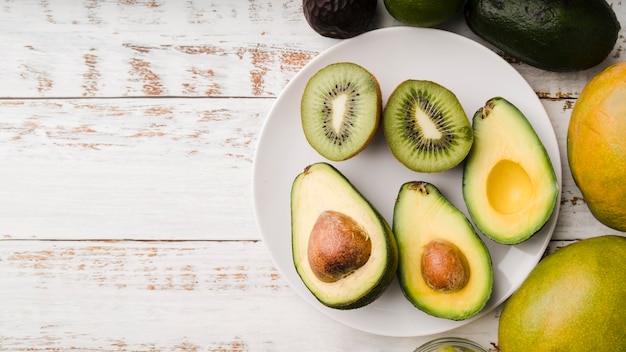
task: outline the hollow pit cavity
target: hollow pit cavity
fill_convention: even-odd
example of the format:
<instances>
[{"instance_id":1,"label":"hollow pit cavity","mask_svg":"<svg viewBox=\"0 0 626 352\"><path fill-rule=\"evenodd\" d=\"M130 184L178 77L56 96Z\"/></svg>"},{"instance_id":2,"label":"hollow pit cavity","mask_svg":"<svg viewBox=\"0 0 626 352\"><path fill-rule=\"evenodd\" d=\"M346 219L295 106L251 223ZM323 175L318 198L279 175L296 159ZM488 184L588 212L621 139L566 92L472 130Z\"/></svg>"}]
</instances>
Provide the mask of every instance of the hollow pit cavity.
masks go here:
<instances>
[{"instance_id":1,"label":"hollow pit cavity","mask_svg":"<svg viewBox=\"0 0 626 352\"><path fill-rule=\"evenodd\" d=\"M533 189L531 180L527 172L519 163L506 159L500 161L493 167L488 176L486 189L488 200L493 209L502 214L512 214L517 213L526 208L533 196Z\"/></svg>"}]
</instances>

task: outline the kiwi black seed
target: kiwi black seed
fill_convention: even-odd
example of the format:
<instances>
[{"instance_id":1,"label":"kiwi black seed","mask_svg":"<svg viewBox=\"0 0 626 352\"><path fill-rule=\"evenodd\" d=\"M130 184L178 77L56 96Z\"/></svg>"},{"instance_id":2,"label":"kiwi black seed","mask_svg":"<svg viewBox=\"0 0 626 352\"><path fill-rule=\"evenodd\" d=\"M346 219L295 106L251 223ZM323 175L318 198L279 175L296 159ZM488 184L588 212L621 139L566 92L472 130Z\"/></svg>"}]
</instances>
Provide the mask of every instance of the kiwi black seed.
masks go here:
<instances>
[{"instance_id":1,"label":"kiwi black seed","mask_svg":"<svg viewBox=\"0 0 626 352\"><path fill-rule=\"evenodd\" d=\"M380 121L382 112L382 98L379 84L374 75L360 65L349 62L338 62L326 66L315 73L309 80L304 89L301 102L301 111L302 127L308 143L322 156L333 161L340 161L348 159L356 155L368 145L375 133Z\"/></svg>"},{"instance_id":2,"label":"kiwi black seed","mask_svg":"<svg viewBox=\"0 0 626 352\"><path fill-rule=\"evenodd\" d=\"M383 127L385 138L393 155L408 168L415 171L428 173L445 171L459 164L467 155L473 143L473 133L470 121L458 99L454 93L442 85L431 81L410 79L399 84L391 94L383 111Z\"/></svg>"}]
</instances>

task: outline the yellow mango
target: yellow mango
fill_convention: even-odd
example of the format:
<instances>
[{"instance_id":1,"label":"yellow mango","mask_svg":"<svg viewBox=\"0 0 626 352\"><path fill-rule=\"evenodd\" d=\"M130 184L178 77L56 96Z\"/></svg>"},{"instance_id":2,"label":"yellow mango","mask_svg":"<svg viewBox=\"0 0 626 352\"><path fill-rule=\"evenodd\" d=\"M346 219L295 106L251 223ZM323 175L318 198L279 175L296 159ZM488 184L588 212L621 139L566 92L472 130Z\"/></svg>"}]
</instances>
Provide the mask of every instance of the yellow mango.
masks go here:
<instances>
[{"instance_id":1,"label":"yellow mango","mask_svg":"<svg viewBox=\"0 0 626 352\"><path fill-rule=\"evenodd\" d=\"M626 231L626 62L620 62L603 69L586 84L574 106L571 116L567 137L567 153L572 175L584 198L592 214L602 223L617 230Z\"/></svg>"},{"instance_id":2,"label":"yellow mango","mask_svg":"<svg viewBox=\"0 0 626 352\"><path fill-rule=\"evenodd\" d=\"M532 271L517 290L504 305L499 321L498 332L499 352L587 352L591 351L614 352L622 352L626 350L626 321L623 317L626 312L626 267L622 264L626 254L626 237L608 234L588 238L566 246L546 256Z\"/></svg>"}]
</instances>

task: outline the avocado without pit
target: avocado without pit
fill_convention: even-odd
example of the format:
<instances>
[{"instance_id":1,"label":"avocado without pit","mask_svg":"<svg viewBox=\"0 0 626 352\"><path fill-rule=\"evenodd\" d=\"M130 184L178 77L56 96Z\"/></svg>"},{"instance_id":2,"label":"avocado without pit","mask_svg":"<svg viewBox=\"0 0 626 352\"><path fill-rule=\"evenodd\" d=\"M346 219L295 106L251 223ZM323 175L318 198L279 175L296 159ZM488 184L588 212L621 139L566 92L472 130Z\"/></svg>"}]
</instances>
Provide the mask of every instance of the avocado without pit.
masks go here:
<instances>
[{"instance_id":1,"label":"avocado without pit","mask_svg":"<svg viewBox=\"0 0 626 352\"><path fill-rule=\"evenodd\" d=\"M550 158L543 144L525 115L514 104L502 97L495 97L488 100L483 107L477 110L473 118L474 142L464 164L463 172L462 193L471 218L479 230L490 239L502 244L517 244L527 240L543 227L553 213L559 196L559 184Z\"/></svg>"},{"instance_id":2,"label":"avocado without pit","mask_svg":"<svg viewBox=\"0 0 626 352\"><path fill-rule=\"evenodd\" d=\"M575 71L587 69L599 64L610 54L617 40L620 24L612 8L603 0L467 0L464 11L466 23L473 32L509 55L525 63L550 71Z\"/></svg>"},{"instance_id":3,"label":"avocado without pit","mask_svg":"<svg viewBox=\"0 0 626 352\"><path fill-rule=\"evenodd\" d=\"M292 254L296 271L309 291L323 304L329 307L339 309L353 309L365 306L378 298L386 289L394 279L398 263L397 245L389 224L337 168L325 162L319 162L308 166L293 181L291 194Z\"/></svg>"}]
</instances>

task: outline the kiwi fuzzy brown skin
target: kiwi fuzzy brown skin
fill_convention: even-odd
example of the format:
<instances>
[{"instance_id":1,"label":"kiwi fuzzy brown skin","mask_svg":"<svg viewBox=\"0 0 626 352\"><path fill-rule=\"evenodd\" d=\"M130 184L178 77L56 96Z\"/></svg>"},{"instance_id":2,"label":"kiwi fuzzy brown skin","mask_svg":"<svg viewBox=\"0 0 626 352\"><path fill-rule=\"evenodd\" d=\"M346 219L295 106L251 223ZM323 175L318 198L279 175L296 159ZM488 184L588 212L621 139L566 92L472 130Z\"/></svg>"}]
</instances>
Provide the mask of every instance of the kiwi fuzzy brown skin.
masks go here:
<instances>
[{"instance_id":1,"label":"kiwi fuzzy brown skin","mask_svg":"<svg viewBox=\"0 0 626 352\"><path fill-rule=\"evenodd\" d=\"M474 139L471 123L458 99L454 93L445 87L433 81L408 79L399 84L391 94L384 109L382 121L385 138L393 155L403 164L410 169L419 172L429 173L446 171L460 164L468 154Z\"/></svg>"},{"instance_id":2,"label":"kiwi fuzzy brown skin","mask_svg":"<svg viewBox=\"0 0 626 352\"><path fill-rule=\"evenodd\" d=\"M375 76L365 68L355 63L349 62L336 62L328 65L317 71L308 81L303 91L301 103L301 119L303 131L308 142L321 156L333 161L342 161L351 158L362 151L372 140L380 123L382 112L382 96L380 86Z\"/></svg>"}]
</instances>

